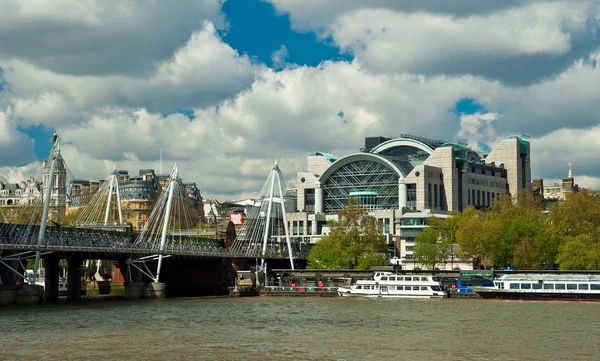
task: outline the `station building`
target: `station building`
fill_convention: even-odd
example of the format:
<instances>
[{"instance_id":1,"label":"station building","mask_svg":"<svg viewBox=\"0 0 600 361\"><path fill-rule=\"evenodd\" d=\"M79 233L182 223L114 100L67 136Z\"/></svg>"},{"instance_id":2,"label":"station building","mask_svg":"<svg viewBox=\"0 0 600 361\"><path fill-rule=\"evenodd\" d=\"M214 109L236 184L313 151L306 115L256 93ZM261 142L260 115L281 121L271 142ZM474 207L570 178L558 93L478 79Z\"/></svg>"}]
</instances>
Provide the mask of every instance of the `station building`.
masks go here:
<instances>
[{"instance_id":1,"label":"station building","mask_svg":"<svg viewBox=\"0 0 600 361\"><path fill-rule=\"evenodd\" d=\"M371 137L365 138L365 146L355 153L339 158L325 152L313 152L308 155L306 171L297 173L297 211L287 215L292 235L314 243L328 232L326 221L337 218L336 213L348 204L349 198L358 198L360 202L379 222L390 248L390 256L400 257L404 262L411 259L414 239L422 228L422 219L433 216L445 216L452 210L463 211L467 206L488 207L502 194L516 195L521 189L531 193L530 143L527 136L511 136L503 140L489 153L481 154L471 149L466 143L435 140L404 134L396 138Z\"/></svg>"}]
</instances>

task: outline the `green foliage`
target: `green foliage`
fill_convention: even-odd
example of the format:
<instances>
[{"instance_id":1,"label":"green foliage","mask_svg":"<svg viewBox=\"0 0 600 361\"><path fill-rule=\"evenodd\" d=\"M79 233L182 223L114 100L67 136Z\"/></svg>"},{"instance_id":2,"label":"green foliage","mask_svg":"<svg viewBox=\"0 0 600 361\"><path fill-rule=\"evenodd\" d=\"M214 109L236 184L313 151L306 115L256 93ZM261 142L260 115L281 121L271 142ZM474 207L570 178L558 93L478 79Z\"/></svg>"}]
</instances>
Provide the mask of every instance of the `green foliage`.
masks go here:
<instances>
[{"instance_id":1,"label":"green foliage","mask_svg":"<svg viewBox=\"0 0 600 361\"><path fill-rule=\"evenodd\" d=\"M579 234L581 235L567 237L564 242L560 245L557 260L560 265L560 270L576 270L595 269L597 266L596 262L598 258L598 255L595 247L595 243L591 235L587 234Z\"/></svg>"},{"instance_id":2,"label":"green foliage","mask_svg":"<svg viewBox=\"0 0 600 361\"><path fill-rule=\"evenodd\" d=\"M346 269L350 268L367 269L373 266L380 266L385 264L385 254L386 246L383 235L379 231L376 218L369 215L365 209L359 206L355 200L351 199L348 206L338 212L338 221L334 221L329 224L331 232L312 248L308 258L308 269Z\"/></svg>"},{"instance_id":3,"label":"green foliage","mask_svg":"<svg viewBox=\"0 0 600 361\"><path fill-rule=\"evenodd\" d=\"M415 246L413 250L414 258L416 262L422 264L429 269L435 269L436 265L440 263L443 263L447 256L448 248L452 243L448 243L448 239L443 237L441 229L437 227L431 226L417 236L415 242Z\"/></svg>"},{"instance_id":4,"label":"green foliage","mask_svg":"<svg viewBox=\"0 0 600 361\"><path fill-rule=\"evenodd\" d=\"M565 201L555 203L545 213L540 201L524 194L518 194L516 201L510 196L501 196L488 210L477 210L468 207L463 213L456 229L456 241L466 254L475 258L486 259L496 268L509 266L519 269L532 269L553 268L558 264L561 269L597 269L600 258L599 244L600 238L600 197L593 193L584 191L568 194Z\"/></svg>"}]
</instances>

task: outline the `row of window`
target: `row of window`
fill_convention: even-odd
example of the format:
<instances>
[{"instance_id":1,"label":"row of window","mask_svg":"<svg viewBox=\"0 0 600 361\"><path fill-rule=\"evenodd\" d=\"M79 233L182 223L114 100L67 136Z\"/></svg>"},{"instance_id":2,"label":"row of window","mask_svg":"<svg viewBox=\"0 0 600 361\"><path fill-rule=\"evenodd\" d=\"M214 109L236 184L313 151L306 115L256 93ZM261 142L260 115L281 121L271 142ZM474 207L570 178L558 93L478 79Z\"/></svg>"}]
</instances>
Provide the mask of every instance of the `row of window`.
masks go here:
<instances>
[{"instance_id":1,"label":"row of window","mask_svg":"<svg viewBox=\"0 0 600 361\"><path fill-rule=\"evenodd\" d=\"M443 179L443 174L441 173L426 171L425 174L426 177L429 178Z\"/></svg>"},{"instance_id":2,"label":"row of window","mask_svg":"<svg viewBox=\"0 0 600 361\"><path fill-rule=\"evenodd\" d=\"M600 290L600 284L590 284L558 283L520 283L510 283L509 288L512 289L521 289L526 290L533 289L556 290ZM499 283L499 289L504 287L502 283Z\"/></svg>"},{"instance_id":3,"label":"row of window","mask_svg":"<svg viewBox=\"0 0 600 361\"><path fill-rule=\"evenodd\" d=\"M427 196L428 204L428 209L440 209L444 210L448 208L447 207L445 199L445 195L444 186L435 184L433 186L433 193L432 190L432 184L428 183L428 198Z\"/></svg>"},{"instance_id":4,"label":"row of window","mask_svg":"<svg viewBox=\"0 0 600 361\"><path fill-rule=\"evenodd\" d=\"M378 225L380 230L385 234L389 234L390 232L390 218L379 218L378 221Z\"/></svg>"},{"instance_id":5,"label":"row of window","mask_svg":"<svg viewBox=\"0 0 600 361\"><path fill-rule=\"evenodd\" d=\"M388 290L411 290L416 291L420 290L423 291L427 291L429 287L427 286L381 286L383 288L387 287ZM380 286L376 286L366 285L360 286L362 285L359 285L355 288L357 289L374 290L378 290Z\"/></svg>"},{"instance_id":6,"label":"row of window","mask_svg":"<svg viewBox=\"0 0 600 361\"><path fill-rule=\"evenodd\" d=\"M19 204L19 200L18 199L12 200L14 199L9 199L7 200L0 200L0 205L4 206L5 205L17 205Z\"/></svg>"},{"instance_id":7,"label":"row of window","mask_svg":"<svg viewBox=\"0 0 600 361\"><path fill-rule=\"evenodd\" d=\"M506 183L479 179L469 178L468 184L469 183L470 184L486 186L491 187L501 188L505 189L506 187Z\"/></svg>"},{"instance_id":8,"label":"row of window","mask_svg":"<svg viewBox=\"0 0 600 361\"><path fill-rule=\"evenodd\" d=\"M405 277L389 276L384 276L379 280L384 281L428 281L428 278L426 277L416 277L418 276L412 277Z\"/></svg>"},{"instance_id":9,"label":"row of window","mask_svg":"<svg viewBox=\"0 0 600 361\"><path fill-rule=\"evenodd\" d=\"M489 192L478 190L473 189L473 190L469 189L467 190L468 198L468 205L481 206L491 206L492 202L499 197L501 193Z\"/></svg>"}]
</instances>

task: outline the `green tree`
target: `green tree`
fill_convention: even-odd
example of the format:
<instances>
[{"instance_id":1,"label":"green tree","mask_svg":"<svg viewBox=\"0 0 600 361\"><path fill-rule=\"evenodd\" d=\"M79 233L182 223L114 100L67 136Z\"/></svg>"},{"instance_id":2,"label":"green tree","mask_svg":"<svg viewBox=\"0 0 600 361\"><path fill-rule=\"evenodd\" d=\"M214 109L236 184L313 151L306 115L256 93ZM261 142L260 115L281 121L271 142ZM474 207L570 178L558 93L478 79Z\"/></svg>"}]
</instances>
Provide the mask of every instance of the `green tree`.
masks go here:
<instances>
[{"instance_id":1,"label":"green tree","mask_svg":"<svg viewBox=\"0 0 600 361\"><path fill-rule=\"evenodd\" d=\"M484 212L478 210L473 207L468 207L463 211L462 220L456 231L456 241L460 246L465 255L472 258L476 263L480 263L482 260L491 258L491 254L492 250L491 241L497 231L498 224Z\"/></svg>"},{"instance_id":2,"label":"green tree","mask_svg":"<svg viewBox=\"0 0 600 361\"><path fill-rule=\"evenodd\" d=\"M350 199L348 205L338 212L338 220L329 223L331 232L312 248L308 258L308 269L347 269L353 267L357 269L367 269L373 266L385 265L385 254L386 246L383 235L379 232L377 221L375 217L368 215L367 211L354 199Z\"/></svg>"},{"instance_id":3,"label":"green tree","mask_svg":"<svg viewBox=\"0 0 600 361\"><path fill-rule=\"evenodd\" d=\"M596 262L598 255L595 251L594 242L590 234L580 234L580 235L568 237L562 243L559 248L559 252L557 260L560 265L560 269L565 270L588 270L596 268Z\"/></svg>"},{"instance_id":4,"label":"green tree","mask_svg":"<svg viewBox=\"0 0 600 361\"><path fill-rule=\"evenodd\" d=\"M600 231L600 197L595 193L585 190L569 193L564 201L556 203L550 207L549 216L548 238L557 249L557 261L562 269L598 269L600 261L599 251Z\"/></svg>"},{"instance_id":5,"label":"green tree","mask_svg":"<svg viewBox=\"0 0 600 361\"><path fill-rule=\"evenodd\" d=\"M436 265L442 263L446 260L450 243L442 235L442 231L436 227L431 226L427 228L420 234L416 237L413 252L415 262L419 263L430 269L435 269Z\"/></svg>"},{"instance_id":6,"label":"green tree","mask_svg":"<svg viewBox=\"0 0 600 361\"><path fill-rule=\"evenodd\" d=\"M513 252L513 267L517 269L530 270L538 269L540 265L538 258L536 255L535 248L536 246L533 240L529 238L523 237L516 245Z\"/></svg>"}]
</instances>

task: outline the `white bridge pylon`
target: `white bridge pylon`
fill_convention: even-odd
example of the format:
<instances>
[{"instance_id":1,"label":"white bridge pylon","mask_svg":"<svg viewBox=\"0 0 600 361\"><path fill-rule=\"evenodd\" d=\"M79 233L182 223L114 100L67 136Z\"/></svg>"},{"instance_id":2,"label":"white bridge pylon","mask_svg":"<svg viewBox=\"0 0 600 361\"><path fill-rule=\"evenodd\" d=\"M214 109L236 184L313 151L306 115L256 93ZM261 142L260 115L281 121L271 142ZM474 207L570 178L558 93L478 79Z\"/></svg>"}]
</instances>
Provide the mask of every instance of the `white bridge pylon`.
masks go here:
<instances>
[{"instance_id":1,"label":"white bridge pylon","mask_svg":"<svg viewBox=\"0 0 600 361\"><path fill-rule=\"evenodd\" d=\"M261 257L261 265L265 265L264 261L269 255L287 253L290 261L291 269L294 269L293 255L288 224L286 215L284 195L285 187L281 171L276 160L259 194L254 206L249 210L245 221L240 230L232 247L235 251L240 251L249 255L253 254ZM284 247L281 243L282 237L285 237L287 247ZM260 243L261 249L257 248Z\"/></svg>"},{"instance_id":2,"label":"white bridge pylon","mask_svg":"<svg viewBox=\"0 0 600 361\"><path fill-rule=\"evenodd\" d=\"M77 227L84 228L113 225L124 225L119 184L119 172L115 165L112 171L99 189L92 195L88 202L80 198L91 195L80 195L79 203L82 209L73 223L71 227ZM97 260L94 278L98 281L104 281L104 279L100 274L102 260ZM89 259L86 263L86 269L89 265Z\"/></svg>"},{"instance_id":3,"label":"white bridge pylon","mask_svg":"<svg viewBox=\"0 0 600 361\"><path fill-rule=\"evenodd\" d=\"M179 250L197 246L203 242L190 236L188 231L197 227L199 222L198 216L192 212L186 188L178 176L178 168L175 164L168 180L167 186L161 193L143 229L135 240L134 248L150 250L158 254L135 259L131 256L127 261L128 265L136 268L155 282L159 282L163 258L170 257L164 253L170 250ZM158 261L155 276L146 265L147 261Z\"/></svg>"},{"instance_id":4,"label":"white bridge pylon","mask_svg":"<svg viewBox=\"0 0 600 361\"><path fill-rule=\"evenodd\" d=\"M71 204L81 209L76 218L71 225L73 227L79 227L83 228L88 227L114 225L123 225L123 215L121 201L119 182L119 172L115 166L100 188L92 195L88 194L80 194L76 204ZM89 197L87 202L84 198Z\"/></svg>"}]
</instances>

